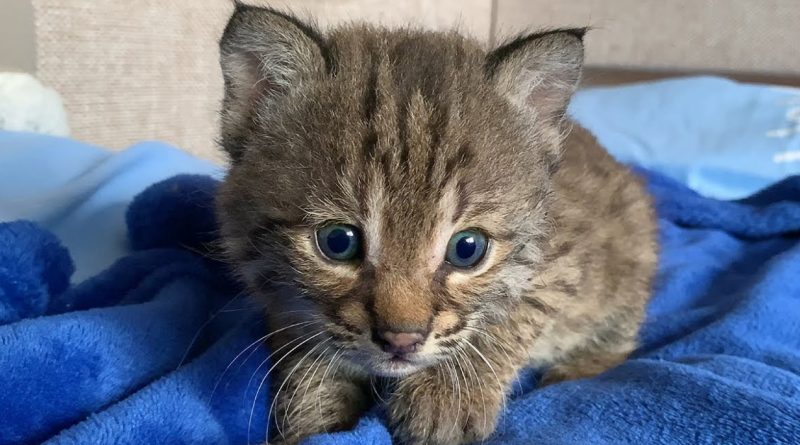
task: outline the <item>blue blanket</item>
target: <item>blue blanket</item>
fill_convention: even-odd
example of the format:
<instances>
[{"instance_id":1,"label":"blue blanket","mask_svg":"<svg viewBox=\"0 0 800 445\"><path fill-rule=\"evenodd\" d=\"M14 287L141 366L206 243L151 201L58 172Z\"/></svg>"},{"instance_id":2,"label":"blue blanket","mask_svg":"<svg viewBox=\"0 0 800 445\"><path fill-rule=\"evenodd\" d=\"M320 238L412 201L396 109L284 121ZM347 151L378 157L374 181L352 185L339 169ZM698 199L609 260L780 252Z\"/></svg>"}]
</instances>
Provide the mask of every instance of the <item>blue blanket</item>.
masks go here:
<instances>
[{"instance_id":1,"label":"blue blanket","mask_svg":"<svg viewBox=\"0 0 800 445\"><path fill-rule=\"evenodd\" d=\"M214 232L212 201L217 182L209 177L183 175L155 184L137 197L127 210L128 235L133 252L104 271L76 285L69 285L73 266L68 252L51 232L34 223L22 221L0 224L0 371L0 444L50 443L55 444L248 444L264 440L268 380L264 380L268 351L255 341L264 329L252 303L228 277L224 266L203 253ZM796 444L800 443L800 276L800 177L791 177L744 200L729 202L707 199L668 178L642 170L657 201L663 245L656 295L650 305L639 352L621 366L592 379L568 382L537 390L535 373L524 375L489 444ZM311 444L391 444L380 409L369 412L353 431L319 436L306 441Z\"/></svg>"},{"instance_id":2,"label":"blue blanket","mask_svg":"<svg viewBox=\"0 0 800 445\"><path fill-rule=\"evenodd\" d=\"M605 147L620 161L656 170L685 184L704 195L724 199L736 199L747 196L776 181L800 172L800 88L792 88L741 83L718 77L687 77L644 83L582 90L575 95L570 105L570 114L593 132Z\"/></svg>"}]
</instances>

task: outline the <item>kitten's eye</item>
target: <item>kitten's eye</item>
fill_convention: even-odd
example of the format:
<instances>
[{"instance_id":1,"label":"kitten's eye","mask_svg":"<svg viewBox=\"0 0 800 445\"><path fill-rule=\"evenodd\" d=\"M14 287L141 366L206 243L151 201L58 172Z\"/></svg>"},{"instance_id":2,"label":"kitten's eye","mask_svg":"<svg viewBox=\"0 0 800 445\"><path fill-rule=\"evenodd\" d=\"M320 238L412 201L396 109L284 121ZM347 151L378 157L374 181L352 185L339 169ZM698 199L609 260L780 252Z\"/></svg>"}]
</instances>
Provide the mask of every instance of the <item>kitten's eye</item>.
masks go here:
<instances>
[{"instance_id":1,"label":"kitten's eye","mask_svg":"<svg viewBox=\"0 0 800 445\"><path fill-rule=\"evenodd\" d=\"M318 230L316 234L317 244L319 249L325 257L335 261L349 261L356 257L360 251L360 236L357 229L353 226L342 224L331 224Z\"/></svg>"},{"instance_id":2,"label":"kitten's eye","mask_svg":"<svg viewBox=\"0 0 800 445\"><path fill-rule=\"evenodd\" d=\"M472 229L457 232L452 236L448 243L445 260L454 266L462 268L468 268L473 267L479 263L483 258L487 250L488 245L488 241L485 235L479 231Z\"/></svg>"}]
</instances>

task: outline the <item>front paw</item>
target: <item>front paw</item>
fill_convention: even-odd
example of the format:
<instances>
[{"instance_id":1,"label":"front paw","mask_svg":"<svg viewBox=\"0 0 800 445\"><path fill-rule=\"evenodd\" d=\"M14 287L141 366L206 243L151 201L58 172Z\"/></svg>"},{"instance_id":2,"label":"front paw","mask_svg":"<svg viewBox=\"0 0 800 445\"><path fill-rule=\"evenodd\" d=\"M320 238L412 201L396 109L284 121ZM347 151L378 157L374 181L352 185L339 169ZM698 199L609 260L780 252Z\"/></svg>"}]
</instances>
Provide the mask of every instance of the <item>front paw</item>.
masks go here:
<instances>
[{"instance_id":1,"label":"front paw","mask_svg":"<svg viewBox=\"0 0 800 445\"><path fill-rule=\"evenodd\" d=\"M365 391L363 378L342 371L324 355L312 360L289 358L285 366L277 370L276 378L273 384L275 395L269 407L269 420L273 434L269 445L296 445L309 436L321 433L340 431L352 428L368 405L369 399Z\"/></svg>"},{"instance_id":2,"label":"front paw","mask_svg":"<svg viewBox=\"0 0 800 445\"><path fill-rule=\"evenodd\" d=\"M340 379L328 379L322 387L321 382L314 381L317 387L305 392L311 381L304 382L300 380L294 381L292 385L287 385L288 389L277 394L275 401L276 408L272 421L277 435L270 444L293 445L300 443L306 437L320 433L346 430L353 427L367 406L368 400L360 385L348 380Z\"/></svg>"},{"instance_id":3,"label":"front paw","mask_svg":"<svg viewBox=\"0 0 800 445\"><path fill-rule=\"evenodd\" d=\"M490 379L483 381L470 379L469 373L452 368L443 370L427 369L403 379L389 401L388 408L389 418L396 438L400 443L408 445L456 445L480 441L488 437L495 429L498 415L504 403L504 389L487 383Z\"/></svg>"}]
</instances>

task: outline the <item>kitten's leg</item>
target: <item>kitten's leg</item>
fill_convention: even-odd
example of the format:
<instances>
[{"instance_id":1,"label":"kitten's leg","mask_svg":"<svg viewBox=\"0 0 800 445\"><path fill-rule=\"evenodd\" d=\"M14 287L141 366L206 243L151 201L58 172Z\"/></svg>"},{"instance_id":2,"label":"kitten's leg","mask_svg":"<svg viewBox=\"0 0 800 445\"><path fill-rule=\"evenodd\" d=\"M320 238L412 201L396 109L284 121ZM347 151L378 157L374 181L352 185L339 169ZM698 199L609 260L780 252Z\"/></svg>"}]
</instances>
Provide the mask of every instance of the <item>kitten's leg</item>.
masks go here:
<instances>
[{"instance_id":1,"label":"kitten's leg","mask_svg":"<svg viewBox=\"0 0 800 445\"><path fill-rule=\"evenodd\" d=\"M362 377L353 374L343 363L340 356L327 354L323 355L303 352L294 354L285 358L278 369L273 381L273 402L269 409L272 415L269 420L275 432L275 439L271 444L295 444L307 436L320 433L344 430L352 428L368 405L368 396L365 390L366 383Z\"/></svg>"},{"instance_id":2,"label":"kitten's leg","mask_svg":"<svg viewBox=\"0 0 800 445\"><path fill-rule=\"evenodd\" d=\"M389 416L395 437L402 443L412 445L452 445L470 443L487 438L495 429L499 413L504 406L507 391L525 360L500 346L483 343L478 339L472 339L470 344L464 346L459 353L431 367L417 372L401 380L389 401Z\"/></svg>"},{"instance_id":3,"label":"kitten's leg","mask_svg":"<svg viewBox=\"0 0 800 445\"><path fill-rule=\"evenodd\" d=\"M599 374L620 364L636 349L635 333L624 337L603 343L593 342L589 345L578 348L571 352L548 369L543 376L540 382L540 387L546 386L564 381L592 377Z\"/></svg>"}]
</instances>

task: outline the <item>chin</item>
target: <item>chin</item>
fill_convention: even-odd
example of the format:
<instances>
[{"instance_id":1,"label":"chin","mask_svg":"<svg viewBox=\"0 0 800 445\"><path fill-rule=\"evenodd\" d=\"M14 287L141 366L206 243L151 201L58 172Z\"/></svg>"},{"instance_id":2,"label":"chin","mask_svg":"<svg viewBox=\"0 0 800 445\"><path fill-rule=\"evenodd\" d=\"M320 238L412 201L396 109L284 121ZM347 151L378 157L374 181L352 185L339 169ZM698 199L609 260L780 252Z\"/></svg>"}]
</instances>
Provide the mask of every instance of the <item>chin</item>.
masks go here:
<instances>
[{"instance_id":1,"label":"chin","mask_svg":"<svg viewBox=\"0 0 800 445\"><path fill-rule=\"evenodd\" d=\"M365 351L351 351L347 355L347 361L362 371L374 376L386 378L401 378L412 374L433 365L438 362L441 357L434 354L415 354L406 358L392 358L389 354L377 353Z\"/></svg>"},{"instance_id":2,"label":"chin","mask_svg":"<svg viewBox=\"0 0 800 445\"><path fill-rule=\"evenodd\" d=\"M402 360L388 360L371 365L371 370L374 375L382 377L398 378L407 376L425 367L424 365Z\"/></svg>"},{"instance_id":3,"label":"chin","mask_svg":"<svg viewBox=\"0 0 800 445\"><path fill-rule=\"evenodd\" d=\"M422 357L416 357L408 359L394 359L386 357L364 357L362 354L361 357L352 357L351 361L368 373L375 376L389 378L399 378L407 376L427 367L433 363L432 361Z\"/></svg>"}]
</instances>

